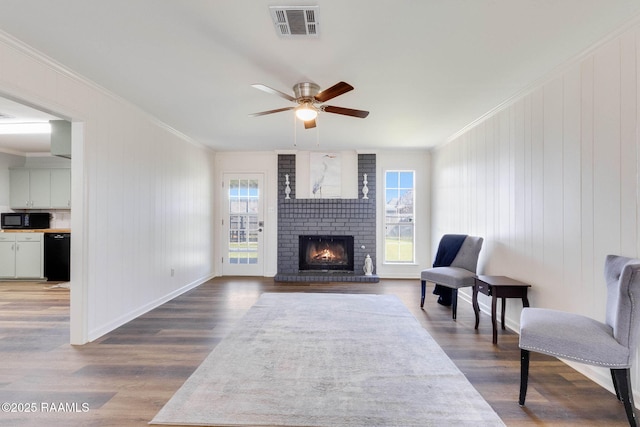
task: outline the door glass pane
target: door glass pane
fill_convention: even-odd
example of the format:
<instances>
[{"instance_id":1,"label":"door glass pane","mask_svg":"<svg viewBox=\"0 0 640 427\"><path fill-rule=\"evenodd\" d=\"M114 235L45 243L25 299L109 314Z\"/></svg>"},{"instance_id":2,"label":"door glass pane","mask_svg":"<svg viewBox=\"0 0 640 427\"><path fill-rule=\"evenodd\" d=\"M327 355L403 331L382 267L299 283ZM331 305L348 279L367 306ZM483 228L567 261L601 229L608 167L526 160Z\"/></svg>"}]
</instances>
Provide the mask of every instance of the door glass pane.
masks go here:
<instances>
[{"instance_id":1,"label":"door glass pane","mask_svg":"<svg viewBox=\"0 0 640 427\"><path fill-rule=\"evenodd\" d=\"M258 195L258 181L256 180L249 180L248 184L248 188L249 194L251 197L257 197Z\"/></svg>"},{"instance_id":2,"label":"door glass pane","mask_svg":"<svg viewBox=\"0 0 640 427\"><path fill-rule=\"evenodd\" d=\"M229 191L229 241L228 245L229 251L227 258L230 264L257 264L258 260L258 240L259 188L257 180L239 179L234 180L230 180Z\"/></svg>"},{"instance_id":3,"label":"door glass pane","mask_svg":"<svg viewBox=\"0 0 640 427\"><path fill-rule=\"evenodd\" d=\"M230 180L229 189L229 195L232 196L238 196L239 194L239 181L237 180Z\"/></svg>"}]
</instances>

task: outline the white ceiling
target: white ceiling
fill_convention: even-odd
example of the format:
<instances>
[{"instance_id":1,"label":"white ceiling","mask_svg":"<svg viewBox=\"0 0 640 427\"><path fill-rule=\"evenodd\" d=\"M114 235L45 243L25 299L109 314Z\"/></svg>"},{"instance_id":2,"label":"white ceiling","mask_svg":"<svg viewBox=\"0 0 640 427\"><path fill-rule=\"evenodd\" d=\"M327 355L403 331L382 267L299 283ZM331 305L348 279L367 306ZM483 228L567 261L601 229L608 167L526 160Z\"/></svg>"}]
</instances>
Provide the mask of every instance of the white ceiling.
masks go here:
<instances>
[{"instance_id":1,"label":"white ceiling","mask_svg":"<svg viewBox=\"0 0 640 427\"><path fill-rule=\"evenodd\" d=\"M259 150L316 149L333 149L426 148L443 142L452 134L602 39L640 13L640 0L293 0L271 1L239 0L1 0L0 29L135 104L182 133L217 150ZM343 80L355 86L355 90L333 99L327 104L370 111L369 118L363 119L321 113L316 130L304 130L302 123L294 123L292 111L257 117L247 117L250 113L290 106L288 101L250 87L257 82L290 94L294 83L310 80L325 88ZM277 36L269 12L269 5L319 5L319 37L312 39L282 39Z\"/></svg>"}]
</instances>

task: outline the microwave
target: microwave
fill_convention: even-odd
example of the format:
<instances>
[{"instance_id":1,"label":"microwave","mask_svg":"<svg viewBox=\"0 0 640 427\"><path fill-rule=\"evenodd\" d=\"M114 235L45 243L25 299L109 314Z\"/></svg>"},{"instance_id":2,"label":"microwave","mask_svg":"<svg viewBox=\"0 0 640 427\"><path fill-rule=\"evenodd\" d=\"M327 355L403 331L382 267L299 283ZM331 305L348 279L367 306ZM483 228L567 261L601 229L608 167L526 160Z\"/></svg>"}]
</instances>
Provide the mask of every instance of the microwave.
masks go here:
<instances>
[{"instance_id":1,"label":"microwave","mask_svg":"<svg viewBox=\"0 0 640 427\"><path fill-rule=\"evenodd\" d=\"M1 229L48 229L50 226L50 213L1 213Z\"/></svg>"}]
</instances>

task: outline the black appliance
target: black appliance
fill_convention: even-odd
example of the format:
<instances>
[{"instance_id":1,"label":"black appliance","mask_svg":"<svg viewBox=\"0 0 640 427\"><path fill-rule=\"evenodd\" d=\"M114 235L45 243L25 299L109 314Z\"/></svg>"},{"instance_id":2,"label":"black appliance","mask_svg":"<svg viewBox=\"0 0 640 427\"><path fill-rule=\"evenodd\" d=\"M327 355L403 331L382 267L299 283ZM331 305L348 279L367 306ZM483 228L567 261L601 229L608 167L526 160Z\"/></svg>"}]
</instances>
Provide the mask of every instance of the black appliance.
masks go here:
<instances>
[{"instance_id":1,"label":"black appliance","mask_svg":"<svg viewBox=\"0 0 640 427\"><path fill-rule=\"evenodd\" d=\"M3 213L0 215L1 219L1 229L48 229L50 226L50 213Z\"/></svg>"},{"instance_id":2,"label":"black appliance","mask_svg":"<svg viewBox=\"0 0 640 427\"><path fill-rule=\"evenodd\" d=\"M70 281L70 233L44 233L44 275L48 281Z\"/></svg>"}]
</instances>

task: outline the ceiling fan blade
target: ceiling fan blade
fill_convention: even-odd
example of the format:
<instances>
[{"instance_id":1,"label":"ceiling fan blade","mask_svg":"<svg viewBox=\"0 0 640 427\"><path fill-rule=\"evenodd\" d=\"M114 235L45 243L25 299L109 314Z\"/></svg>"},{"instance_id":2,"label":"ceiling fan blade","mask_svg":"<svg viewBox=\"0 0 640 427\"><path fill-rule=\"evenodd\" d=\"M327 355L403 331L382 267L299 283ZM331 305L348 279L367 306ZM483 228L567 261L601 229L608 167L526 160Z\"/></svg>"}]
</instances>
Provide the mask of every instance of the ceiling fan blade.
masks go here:
<instances>
[{"instance_id":1,"label":"ceiling fan blade","mask_svg":"<svg viewBox=\"0 0 640 427\"><path fill-rule=\"evenodd\" d=\"M271 110L255 113L249 114L250 117L255 117L276 113L291 110L292 110L296 107L284 107L286 108L282 108Z\"/></svg>"},{"instance_id":2,"label":"ceiling fan blade","mask_svg":"<svg viewBox=\"0 0 640 427\"><path fill-rule=\"evenodd\" d=\"M316 126L316 120L314 119L306 121L305 120L304 125L305 129L309 129L317 127Z\"/></svg>"},{"instance_id":3,"label":"ceiling fan blade","mask_svg":"<svg viewBox=\"0 0 640 427\"><path fill-rule=\"evenodd\" d=\"M261 84L252 84L251 86L257 89L261 90L265 92L279 96L290 101L295 102L296 100L293 96Z\"/></svg>"},{"instance_id":4,"label":"ceiling fan blade","mask_svg":"<svg viewBox=\"0 0 640 427\"><path fill-rule=\"evenodd\" d=\"M345 93L354 89L353 87L347 83L343 82L339 82L333 86L324 90L323 90L314 97L318 102L325 102L329 100Z\"/></svg>"},{"instance_id":5,"label":"ceiling fan blade","mask_svg":"<svg viewBox=\"0 0 640 427\"><path fill-rule=\"evenodd\" d=\"M368 111L358 110L340 107L332 106L322 106L322 110L326 112L344 115L361 118L366 118L369 113Z\"/></svg>"}]
</instances>

